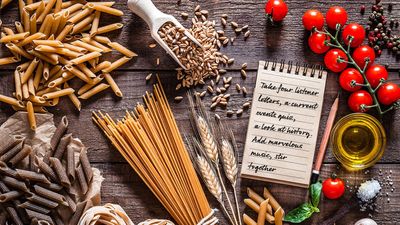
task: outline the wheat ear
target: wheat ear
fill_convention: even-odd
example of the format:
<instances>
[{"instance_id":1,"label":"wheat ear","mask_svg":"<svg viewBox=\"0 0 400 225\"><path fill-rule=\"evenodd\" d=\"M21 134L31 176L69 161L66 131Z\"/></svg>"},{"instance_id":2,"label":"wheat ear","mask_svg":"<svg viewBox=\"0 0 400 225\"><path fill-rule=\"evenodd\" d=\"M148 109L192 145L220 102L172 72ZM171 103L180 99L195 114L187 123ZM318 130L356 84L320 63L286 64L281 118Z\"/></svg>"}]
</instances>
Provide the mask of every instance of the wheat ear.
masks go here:
<instances>
[{"instance_id":1,"label":"wheat ear","mask_svg":"<svg viewBox=\"0 0 400 225\"><path fill-rule=\"evenodd\" d=\"M210 160L215 164L218 164L219 160L218 153L218 149L217 144L213 136L210 128L206 121L203 117L199 116L198 115L197 120L197 121L199 133L205 152Z\"/></svg>"},{"instance_id":2,"label":"wheat ear","mask_svg":"<svg viewBox=\"0 0 400 225\"><path fill-rule=\"evenodd\" d=\"M238 170L237 162L235 154L231 145L227 139L223 138L222 137L221 144L221 156L224 169L225 173L226 176L233 186L235 186L237 180Z\"/></svg>"}]
</instances>

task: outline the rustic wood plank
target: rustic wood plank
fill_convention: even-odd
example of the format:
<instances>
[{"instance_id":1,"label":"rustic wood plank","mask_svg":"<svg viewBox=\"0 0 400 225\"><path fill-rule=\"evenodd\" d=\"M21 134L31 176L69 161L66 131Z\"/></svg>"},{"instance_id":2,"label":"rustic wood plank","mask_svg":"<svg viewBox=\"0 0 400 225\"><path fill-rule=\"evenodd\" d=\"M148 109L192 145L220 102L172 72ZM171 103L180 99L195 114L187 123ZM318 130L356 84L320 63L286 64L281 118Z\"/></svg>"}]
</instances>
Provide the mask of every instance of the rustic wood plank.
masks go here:
<instances>
[{"instance_id":1,"label":"rustic wood plank","mask_svg":"<svg viewBox=\"0 0 400 225\"><path fill-rule=\"evenodd\" d=\"M145 185L127 164L95 164L103 173L105 180L102 187L102 201L121 204L135 223L148 218L169 218L168 214L154 196L149 191ZM278 201L284 208L286 212L307 200L308 193L306 189L292 187L288 188L287 186L247 180L241 180L239 184L240 193L239 200L241 208L241 212L245 212L254 217L255 215L242 203L244 198L247 198L246 193L246 188L251 187L261 194L263 186L267 186ZM388 176L390 170L392 170L393 183L396 188L400 186L400 172L397 164L384 164L373 167L368 174L362 173L351 173L336 169L336 165L327 165L323 167L321 178L326 178L333 172L338 172L338 174L349 182L349 185L358 185L367 179L378 177ZM374 219L379 224L383 224L387 225L400 223L400 217L398 213L400 195L398 191L392 193L389 187L383 187L383 193L388 192L391 200L388 204L386 196L378 197L377 204L383 207L378 212L372 213ZM320 204L321 213L316 214L311 218L302 224L316 225L335 213L338 208L350 200L352 193L346 192L348 194L339 200L330 200L322 197ZM337 222L336 225L350 225L360 218L368 216L368 212L364 213L355 209ZM207 192L212 207L218 207L218 205ZM222 224L227 224L221 214L218 214ZM379 170L382 170L382 176L379 176Z\"/></svg>"},{"instance_id":2,"label":"rustic wood plank","mask_svg":"<svg viewBox=\"0 0 400 225\"><path fill-rule=\"evenodd\" d=\"M307 8L317 8L324 12L332 5L343 5L343 2L338 0L328 2L315 0L311 1L296 0L288 1L289 13L281 25L273 26L267 26L264 11L264 1L242 0L236 3L229 0L211 1L191 1L183 0L180 5L176 5L177 1L163 0L154 0L155 5L161 10L173 15L186 26L190 25L188 21L183 21L180 16L181 11L191 13L198 3L210 12L210 19L215 19L220 27L220 16L224 13L229 14L229 20L235 20L241 25L249 24L251 37L245 42L242 35L237 38L234 45L222 48L222 52L236 59L236 63L228 69L238 69L242 63L247 62L250 69L256 69L258 60L284 59L313 64L323 62L323 56L311 53L306 44L309 33L304 31L301 20L302 15ZM138 58L124 65L121 69L132 69L163 70L176 68L176 64L161 48L149 49L147 44L155 42L151 39L148 28L144 21L129 11L126 6L126 1L117 1L115 7L124 11L125 15L121 18L106 15L102 16L102 23L122 22L125 26L122 30L110 33L111 38L130 48L139 54ZM370 4L363 0L347 1L345 6L349 15L349 21L358 22L365 25L370 11ZM11 26L18 17L15 2L1 12L0 16L5 26ZM377 62L390 65L394 69L399 69L398 59L384 52ZM400 4L394 4L391 18L400 18ZM360 15L359 8L363 3L368 7L364 16ZM228 36L235 36L229 25L226 29ZM0 56L9 55L3 46ZM115 60L120 54L112 54L108 59ZM160 58L161 65L156 67L156 58ZM395 29L393 33L400 33L399 29ZM386 8L389 2L384 2ZM1 68L15 68L9 66Z\"/></svg>"}]
</instances>

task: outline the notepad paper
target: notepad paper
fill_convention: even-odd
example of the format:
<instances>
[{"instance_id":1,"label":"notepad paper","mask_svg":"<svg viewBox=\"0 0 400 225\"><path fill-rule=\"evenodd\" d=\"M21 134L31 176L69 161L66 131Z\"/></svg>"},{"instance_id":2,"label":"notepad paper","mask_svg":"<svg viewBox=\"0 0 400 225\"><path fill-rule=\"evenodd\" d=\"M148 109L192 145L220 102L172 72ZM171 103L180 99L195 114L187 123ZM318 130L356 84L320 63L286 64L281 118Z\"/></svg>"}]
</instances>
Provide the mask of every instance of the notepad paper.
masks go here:
<instances>
[{"instance_id":1,"label":"notepad paper","mask_svg":"<svg viewBox=\"0 0 400 225\"><path fill-rule=\"evenodd\" d=\"M301 67L278 63L274 64L260 61L254 93L244 152L241 177L267 181L303 187L308 187L310 179L323 101L326 79L326 72Z\"/></svg>"}]
</instances>

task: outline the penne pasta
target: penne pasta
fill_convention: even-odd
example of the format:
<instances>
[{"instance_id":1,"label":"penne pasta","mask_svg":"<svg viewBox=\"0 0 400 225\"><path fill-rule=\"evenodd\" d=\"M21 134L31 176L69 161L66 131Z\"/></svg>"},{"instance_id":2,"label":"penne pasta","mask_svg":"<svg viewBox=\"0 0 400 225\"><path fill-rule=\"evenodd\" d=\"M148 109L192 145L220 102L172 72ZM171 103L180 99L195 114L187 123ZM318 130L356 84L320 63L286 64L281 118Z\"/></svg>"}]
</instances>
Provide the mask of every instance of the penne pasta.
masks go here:
<instances>
[{"instance_id":1,"label":"penne pasta","mask_svg":"<svg viewBox=\"0 0 400 225\"><path fill-rule=\"evenodd\" d=\"M65 43L64 46L65 48L70 50L73 51L81 53L87 53L88 51L87 49L77 46L71 44Z\"/></svg>"},{"instance_id":2,"label":"penne pasta","mask_svg":"<svg viewBox=\"0 0 400 225\"><path fill-rule=\"evenodd\" d=\"M101 34L113 31L119 29L120 29L124 26L123 25L122 23L115 23L113 24L108 25L101 27L100 26L97 30L97 34Z\"/></svg>"},{"instance_id":3,"label":"penne pasta","mask_svg":"<svg viewBox=\"0 0 400 225\"><path fill-rule=\"evenodd\" d=\"M74 24L75 24L80 21L84 18L88 16L93 10L89 8L87 8L79 12L75 15L73 16L69 19L68 20L69 23ZM71 12L70 13L71 15Z\"/></svg>"},{"instance_id":4,"label":"penne pasta","mask_svg":"<svg viewBox=\"0 0 400 225\"><path fill-rule=\"evenodd\" d=\"M99 75L92 80L93 82L90 84L86 84L81 87L76 94L81 95L99 83L103 80L104 76L105 75L101 74Z\"/></svg>"},{"instance_id":5,"label":"penne pasta","mask_svg":"<svg viewBox=\"0 0 400 225\"><path fill-rule=\"evenodd\" d=\"M30 29L30 33L33 34L37 33L37 20L36 15L38 14L34 13L29 19L30 26L29 24Z\"/></svg>"},{"instance_id":6,"label":"penne pasta","mask_svg":"<svg viewBox=\"0 0 400 225\"><path fill-rule=\"evenodd\" d=\"M71 43L71 44L79 47L87 49L88 51L95 52L102 52L103 50L99 48L84 42L78 40Z\"/></svg>"},{"instance_id":7,"label":"penne pasta","mask_svg":"<svg viewBox=\"0 0 400 225\"><path fill-rule=\"evenodd\" d=\"M111 86L111 88L118 97L123 97L123 95L121 91L116 83L112 77L109 73L105 73L104 76L104 77L109 85Z\"/></svg>"},{"instance_id":8,"label":"penne pasta","mask_svg":"<svg viewBox=\"0 0 400 225\"><path fill-rule=\"evenodd\" d=\"M26 9L22 9L22 15L21 19L23 24L24 30L24 32L30 32L30 16L27 10Z\"/></svg>"},{"instance_id":9,"label":"penne pasta","mask_svg":"<svg viewBox=\"0 0 400 225\"><path fill-rule=\"evenodd\" d=\"M74 67L70 65L66 65L65 68L77 77L87 83L92 83L93 81L84 73L75 67Z\"/></svg>"},{"instance_id":10,"label":"penne pasta","mask_svg":"<svg viewBox=\"0 0 400 225\"><path fill-rule=\"evenodd\" d=\"M38 104L44 104L46 101L43 97L39 96L29 96L28 99L30 101L33 103ZM37 95L39 93L38 91Z\"/></svg>"},{"instance_id":11,"label":"penne pasta","mask_svg":"<svg viewBox=\"0 0 400 225\"><path fill-rule=\"evenodd\" d=\"M45 6L44 10L43 11L40 15L37 20L39 24L40 23L43 22L46 16L48 15L55 4L56 2L56 0L49 0Z\"/></svg>"},{"instance_id":12,"label":"penne pasta","mask_svg":"<svg viewBox=\"0 0 400 225\"><path fill-rule=\"evenodd\" d=\"M28 81L27 83L28 87L28 92L30 96L35 96L36 91L34 87L33 78L33 76L31 76Z\"/></svg>"},{"instance_id":13,"label":"penne pasta","mask_svg":"<svg viewBox=\"0 0 400 225\"><path fill-rule=\"evenodd\" d=\"M47 46L49 46L59 48L64 47L63 43L61 41L57 40L34 40L33 43L38 46L42 45Z\"/></svg>"},{"instance_id":14,"label":"penne pasta","mask_svg":"<svg viewBox=\"0 0 400 225\"><path fill-rule=\"evenodd\" d=\"M12 35L8 35L4 37L0 38L0 42L2 43L6 43L9 42L23 39L29 36L29 32L23 32L25 33L20 33Z\"/></svg>"},{"instance_id":15,"label":"penne pasta","mask_svg":"<svg viewBox=\"0 0 400 225\"><path fill-rule=\"evenodd\" d=\"M40 3L36 11L37 16L38 16L43 13L43 12L45 8L45 2L43 1L41 1L41 5Z\"/></svg>"},{"instance_id":16,"label":"penne pasta","mask_svg":"<svg viewBox=\"0 0 400 225\"><path fill-rule=\"evenodd\" d=\"M35 114L36 113L48 113L48 111L42 106L33 106ZM12 108L16 111L26 111L26 107L22 107L12 106Z\"/></svg>"},{"instance_id":17,"label":"penne pasta","mask_svg":"<svg viewBox=\"0 0 400 225\"><path fill-rule=\"evenodd\" d=\"M32 102L28 101L26 106L27 108L28 121L31 129L34 130L36 130L36 120L34 111Z\"/></svg>"},{"instance_id":18,"label":"penne pasta","mask_svg":"<svg viewBox=\"0 0 400 225\"><path fill-rule=\"evenodd\" d=\"M89 77L91 78L95 78L96 76L86 65L82 63L83 64L79 64L77 65L79 69Z\"/></svg>"},{"instance_id":19,"label":"penne pasta","mask_svg":"<svg viewBox=\"0 0 400 225\"><path fill-rule=\"evenodd\" d=\"M18 59L18 58L14 56L15 57L0 58L0 65L3 65L12 64L20 61L20 59Z\"/></svg>"},{"instance_id":20,"label":"penne pasta","mask_svg":"<svg viewBox=\"0 0 400 225\"><path fill-rule=\"evenodd\" d=\"M72 60L69 61L74 65L81 64L90 60L101 56L101 53L97 52L93 52L86 54Z\"/></svg>"},{"instance_id":21,"label":"penne pasta","mask_svg":"<svg viewBox=\"0 0 400 225\"><path fill-rule=\"evenodd\" d=\"M60 22L56 32L54 33L59 34L66 25L67 21L69 17L69 14L70 12L66 10L64 10L59 13L60 17L61 15L60 20Z\"/></svg>"},{"instance_id":22,"label":"penne pasta","mask_svg":"<svg viewBox=\"0 0 400 225\"><path fill-rule=\"evenodd\" d=\"M73 93L67 96L69 97L69 98L79 112L81 109L81 103L77 96ZM64 83L64 88L69 88L69 85L66 83Z\"/></svg>"},{"instance_id":23,"label":"penne pasta","mask_svg":"<svg viewBox=\"0 0 400 225\"><path fill-rule=\"evenodd\" d=\"M57 87L68 81L73 78L75 77L72 75L68 76L67 78L61 77L58 78L50 82L49 81L48 87L51 88Z\"/></svg>"},{"instance_id":24,"label":"penne pasta","mask_svg":"<svg viewBox=\"0 0 400 225\"><path fill-rule=\"evenodd\" d=\"M62 0L56 0L56 2L54 8L54 13L57 13L61 11L62 9L62 4L63 4Z\"/></svg>"},{"instance_id":25,"label":"penne pasta","mask_svg":"<svg viewBox=\"0 0 400 225\"><path fill-rule=\"evenodd\" d=\"M0 3L0 9L2 9L8 5L10 3L11 3L12 0L1 0Z\"/></svg>"},{"instance_id":26,"label":"penne pasta","mask_svg":"<svg viewBox=\"0 0 400 225\"><path fill-rule=\"evenodd\" d=\"M23 16L23 10L25 6L26 5L24 0L18 0L19 15L20 17L18 18L22 18Z\"/></svg>"},{"instance_id":27,"label":"penne pasta","mask_svg":"<svg viewBox=\"0 0 400 225\"><path fill-rule=\"evenodd\" d=\"M35 172L33 171L20 169L16 169L17 173L17 174L20 178L29 182L36 183L40 183L49 184L51 183L46 177L44 174ZM32 150L32 149L29 145L28 147L26 147L29 151L29 154ZM25 155L25 157L27 156L29 155ZM25 150L25 146L24 148Z\"/></svg>"},{"instance_id":28,"label":"penne pasta","mask_svg":"<svg viewBox=\"0 0 400 225\"><path fill-rule=\"evenodd\" d=\"M42 39L46 37L46 35L42 33L38 32L40 33L36 33L29 36L17 44L20 47L24 46L32 42L32 41Z\"/></svg>"},{"instance_id":29,"label":"penne pasta","mask_svg":"<svg viewBox=\"0 0 400 225\"><path fill-rule=\"evenodd\" d=\"M137 54L130 50L120 44L116 42L112 42L107 44L109 45L109 46L121 53L130 58L138 56L137 55Z\"/></svg>"},{"instance_id":30,"label":"penne pasta","mask_svg":"<svg viewBox=\"0 0 400 225\"><path fill-rule=\"evenodd\" d=\"M98 11L109 14L117 16L121 16L125 14L120 10L103 5L98 4L88 3L88 7L89 7L97 11Z\"/></svg>"},{"instance_id":31,"label":"penne pasta","mask_svg":"<svg viewBox=\"0 0 400 225\"><path fill-rule=\"evenodd\" d=\"M97 35L91 38L95 39L94 40L98 42L103 44L107 44L111 42L111 41L108 37L104 36L99 36Z\"/></svg>"},{"instance_id":32,"label":"penne pasta","mask_svg":"<svg viewBox=\"0 0 400 225\"><path fill-rule=\"evenodd\" d=\"M32 4L28 4L23 8L29 11L33 11L37 10L42 3L44 3L44 1L37 1L39 2L31 3Z\"/></svg>"},{"instance_id":33,"label":"penne pasta","mask_svg":"<svg viewBox=\"0 0 400 225\"><path fill-rule=\"evenodd\" d=\"M84 37L86 38L82 38L82 42L83 41L86 43L96 47L103 50L102 51L102 52L107 53L107 52L111 52L113 50L101 44L94 40L90 39L90 37Z\"/></svg>"},{"instance_id":34,"label":"penne pasta","mask_svg":"<svg viewBox=\"0 0 400 225\"><path fill-rule=\"evenodd\" d=\"M66 38L67 34L69 34L72 29L73 29L74 25L70 24L69 24L64 27L64 28L59 34L56 38L56 40L61 41L62 41Z\"/></svg>"},{"instance_id":35,"label":"penne pasta","mask_svg":"<svg viewBox=\"0 0 400 225\"><path fill-rule=\"evenodd\" d=\"M132 59L130 58L125 56L121 58L112 63L111 64L109 67L102 70L103 73L109 73L114 70L118 68L129 61L130 60Z\"/></svg>"},{"instance_id":36,"label":"penne pasta","mask_svg":"<svg viewBox=\"0 0 400 225\"><path fill-rule=\"evenodd\" d=\"M43 65L43 78L46 80L48 80L50 76L49 68L49 64L46 62L44 62Z\"/></svg>"},{"instance_id":37,"label":"penne pasta","mask_svg":"<svg viewBox=\"0 0 400 225\"><path fill-rule=\"evenodd\" d=\"M67 148L66 155L66 162L67 160L66 168L67 174L70 181L75 181L75 159L74 154L75 152L73 147L68 146Z\"/></svg>"},{"instance_id":38,"label":"penne pasta","mask_svg":"<svg viewBox=\"0 0 400 225\"><path fill-rule=\"evenodd\" d=\"M38 165L39 170L49 178L53 181L56 182L58 181L56 174L50 166L41 159L40 159L36 156L35 160L37 165Z\"/></svg>"},{"instance_id":39,"label":"penne pasta","mask_svg":"<svg viewBox=\"0 0 400 225\"><path fill-rule=\"evenodd\" d=\"M0 94L0 102L3 102L7 104L16 106L20 107L24 107L23 103L20 101L14 98L13 98L6 96Z\"/></svg>"},{"instance_id":40,"label":"penne pasta","mask_svg":"<svg viewBox=\"0 0 400 225\"><path fill-rule=\"evenodd\" d=\"M21 76L21 83L23 84L27 82L32 75L37 66L39 62L39 59L38 58L34 58L31 62L27 69L26 70Z\"/></svg>"},{"instance_id":41,"label":"penne pasta","mask_svg":"<svg viewBox=\"0 0 400 225\"><path fill-rule=\"evenodd\" d=\"M25 209L25 210L27 214L30 219L36 219L38 222L38 225L47 225L54 224L50 216L37 212L27 209ZM38 221L47 221L49 222L42 224L44 223Z\"/></svg>"},{"instance_id":42,"label":"penne pasta","mask_svg":"<svg viewBox=\"0 0 400 225\"><path fill-rule=\"evenodd\" d=\"M55 208L59 205L58 203L42 197L32 193L27 193L27 198L29 201L51 209Z\"/></svg>"},{"instance_id":43,"label":"penne pasta","mask_svg":"<svg viewBox=\"0 0 400 225\"><path fill-rule=\"evenodd\" d=\"M50 146L53 151L55 151L57 147L59 142L64 135L68 127L68 120L66 116L63 116L54 133L50 141Z\"/></svg>"},{"instance_id":44,"label":"penne pasta","mask_svg":"<svg viewBox=\"0 0 400 225\"><path fill-rule=\"evenodd\" d=\"M85 175L84 173L81 165L79 165L76 169L76 177L78 181L81 191L84 194L86 194L88 190L88 184L86 180Z\"/></svg>"},{"instance_id":45,"label":"penne pasta","mask_svg":"<svg viewBox=\"0 0 400 225\"><path fill-rule=\"evenodd\" d=\"M71 34L76 34L81 31L94 20L95 15L91 15L85 18L75 25L74 26L71 32Z\"/></svg>"},{"instance_id":46,"label":"penne pasta","mask_svg":"<svg viewBox=\"0 0 400 225\"><path fill-rule=\"evenodd\" d=\"M19 56L20 55L28 59L31 59L31 61L34 57L27 52L22 48L18 46L13 43L9 42L11 43L7 43L6 46L10 51L14 53L14 54Z\"/></svg>"},{"instance_id":47,"label":"penne pasta","mask_svg":"<svg viewBox=\"0 0 400 225\"><path fill-rule=\"evenodd\" d=\"M23 84L22 85L22 91L23 99L25 100L30 98L29 93L28 85L29 84L25 83ZM21 73L21 78L23 74L24 73Z\"/></svg>"},{"instance_id":48,"label":"penne pasta","mask_svg":"<svg viewBox=\"0 0 400 225\"><path fill-rule=\"evenodd\" d=\"M22 193L18 191L8 191L10 192L6 192L2 194L0 194L0 203L4 203L12 201L20 197L21 195L22 197Z\"/></svg>"},{"instance_id":49,"label":"penne pasta","mask_svg":"<svg viewBox=\"0 0 400 225\"><path fill-rule=\"evenodd\" d=\"M94 18L92 24L91 29L89 33L90 33L90 37L94 37L97 33L97 28L98 30L100 20L101 12L97 11L96 11L94 15Z\"/></svg>"},{"instance_id":50,"label":"penne pasta","mask_svg":"<svg viewBox=\"0 0 400 225\"><path fill-rule=\"evenodd\" d=\"M95 73L96 73L110 66L111 64L112 63L108 61L104 61L102 62L91 69L92 72Z\"/></svg>"},{"instance_id":51,"label":"penne pasta","mask_svg":"<svg viewBox=\"0 0 400 225\"><path fill-rule=\"evenodd\" d=\"M44 61L53 65L57 65L59 63L56 57L55 57L50 54L43 54L35 50L31 49L27 51L29 52L27 53L29 53Z\"/></svg>"},{"instance_id":52,"label":"penne pasta","mask_svg":"<svg viewBox=\"0 0 400 225\"><path fill-rule=\"evenodd\" d=\"M70 134L66 134L61 138L57 147L53 153L52 157L56 158L61 160L64 154L67 147L70 143L72 139L72 135Z\"/></svg>"},{"instance_id":53,"label":"penne pasta","mask_svg":"<svg viewBox=\"0 0 400 225\"><path fill-rule=\"evenodd\" d=\"M88 99L94 95L105 90L111 86L103 83L100 84L94 87L78 97L78 98L83 99Z\"/></svg>"},{"instance_id":54,"label":"penne pasta","mask_svg":"<svg viewBox=\"0 0 400 225\"><path fill-rule=\"evenodd\" d=\"M64 9L63 11L68 11L70 15L79 10L82 9L83 5L84 4L78 3L74 4L72 4L72 5Z\"/></svg>"},{"instance_id":55,"label":"penne pasta","mask_svg":"<svg viewBox=\"0 0 400 225\"><path fill-rule=\"evenodd\" d=\"M0 157L0 161L7 163L10 159L16 155L22 148L24 143L24 140L18 140L17 144L15 145L11 148L4 152Z\"/></svg>"},{"instance_id":56,"label":"penne pasta","mask_svg":"<svg viewBox=\"0 0 400 225\"><path fill-rule=\"evenodd\" d=\"M57 91L47 93L42 95L43 98L47 100L50 99L52 99L68 95L72 93L74 93L74 89L70 88L66 89L64 89Z\"/></svg>"},{"instance_id":57,"label":"penne pasta","mask_svg":"<svg viewBox=\"0 0 400 225\"><path fill-rule=\"evenodd\" d=\"M51 158L49 159L51 164L54 169L55 173L56 173L59 180L62 185L62 186L66 187L70 187L71 185L70 181L69 180L65 170L62 165L59 159L53 157L49 157Z\"/></svg>"},{"instance_id":58,"label":"penne pasta","mask_svg":"<svg viewBox=\"0 0 400 225\"><path fill-rule=\"evenodd\" d=\"M21 64L18 66L17 66L16 70L19 72L23 72L27 69L30 64L30 62L26 62L22 64Z\"/></svg>"},{"instance_id":59,"label":"penne pasta","mask_svg":"<svg viewBox=\"0 0 400 225\"><path fill-rule=\"evenodd\" d=\"M26 192L29 190L24 182L23 182L12 177L4 176L3 175L2 180L8 187L13 188L14 188L21 191Z\"/></svg>"},{"instance_id":60,"label":"penne pasta","mask_svg":"<svg viewBox=\"0 0 400 225\"><path fill-rule=\"evenodd\" d=\"M77 2L71 1L65 1L67 2L62 2L61 7L63 9L67 8L75 4Z\"/></svg>"},{"instance_id":61,"label":"penne pasta","mask_svg":"<svg viewBox=\"0 0 400 225\"><path fill-rule=\"evenodd\" d=\"M67 205L66 200L64 196L55 192L42 187L38 185L34 185L33 187L36 193L41 196L48 199L58 203L60 204Z\"/></svg>"},{"instance_id":62,"label":"penne pasta","mask_svg":"<svg viewBox=\"0 0 400 225\"><path fill-rule=\"evenodd\" d=\"M15 96L17 99L17 100L21 101L22 99L22 89L20 75L19 71L16 70L14 73L15 92L16 93Z\"/></svg>"},{"instance_id":63,"label":"penne pasta","mask_svg":"<svg viewBox=\"0 0 400 225\"><path fill-rule=\"evenodd\" d=\"M41 213L46 214L50 213L51 210L37 204L33 203L29 201L27 201L23 203L17 206L24 209L28 209Z\"/></svg>"}]
</instances>

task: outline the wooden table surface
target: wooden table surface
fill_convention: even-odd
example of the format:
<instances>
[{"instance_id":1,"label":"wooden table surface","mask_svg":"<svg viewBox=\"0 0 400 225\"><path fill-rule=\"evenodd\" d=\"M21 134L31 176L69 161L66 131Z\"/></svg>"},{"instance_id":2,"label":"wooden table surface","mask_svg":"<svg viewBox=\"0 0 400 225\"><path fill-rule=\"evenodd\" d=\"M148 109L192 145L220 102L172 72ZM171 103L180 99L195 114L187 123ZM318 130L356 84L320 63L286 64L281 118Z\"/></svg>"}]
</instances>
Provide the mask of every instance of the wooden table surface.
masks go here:
<instances>
[{"instance_id":1,"label":"wooden table surface","mask_svg":"<svg viewBox=\"0 0 400 225\"><path fill-rule=\"evenodd\" d=\"M67 99L63 99L59 106L50 110L55 116L56 123L66 114L70 122L70 132L81 139L85 145L89 147L89 157L94 166L100 169L105 179L102 189L102 203L112 202L122 205L135 223L151 218L171 218L139 178L110 144L91 120L91 111L102 110L116 116L124 115L125 109L130 109L139 101L146 90L151 90L152 86L144 81L148 73L159 74L164 85L177 120L182 132L189 131L187 110L188 106L186 99L179 103L174 103L173 98L184 91L175 92L176 78L174 69L177 64L158 47L153 49L147 47L152 41L146 23L126 9L126 1L117 1L116 8L123 10L125 14L121 19L110 16L101 19L108 23L121 20L125 27L119 32L114 32L111 38L137 52L139 56L115 72L114 76L124 94L122 99L116 98L110 90L83 103L82 111L78 113ZM283 23L277 26L267 26L264 14L264 1L246 0L233 1L229 0L182 0L178 6L175 0L154 0L155 5L162 11L174 15L181 21L180 12L192 13L194 7L199 4L210 12L210 18L218 21L223 12L241 25L249 24L251 37L246 41L239 35L233 46L223 47L222 52L235 59L235 64L227 68L227 76L233 76L233 83L239 83L250 91L247 99L251 99L256 73L258 60L284 59L313 64L322 64L323 57L312 53L306 45L308 34L301 25L301 17L306 9L314 7L324 12L332 5L341 5L347 9L350 21L366 24L372 1L362 0L343 1L313 0L287 0L289 12ZM387 135L387 147L383 158L373 167L366 171L351 173L340 169L330 150L327 151L322 171L322 177L326 178L330 173L335 172L348 180L349 184L354 185L373 177L381 178L391 175L395 188L393 192L384 185L383 195L377 201L379 207L378 212L370 212L378 224L400 224L400 125L400 110L386 115L383 120ZM253 187L259 192L263 186L268 186L287 212L307 199L307 190L305 189L242 179L239 185L240 200L244 199L246 187ZM337 74L330 73L328 77L318 141L321 138L330 107L338 91ZM321 212L303 224L320 224L325 218L329 218L341 205L348 203L348 197L336 201L322 199L320 205ZM238 142L241 156L248 122L249 113L247 112L241 117L225 118L229 126L233 128ZM13 66L0 67L0 93L10 95L13 90L12 72ZM375 61L389 65L390 79L399 84L399 71L400 65L396 58L385 52ZM11 27L18 15L16 1L0 12L0 18L5 26ZM335 223L339 225L353 224L358 219L368 216L368 212L362 213L357 208ZM231 87L232 99L230 105L235 110L246 100ZM342 94L337 119L350 113L346 105L347 94ZM1 103L0 122L3 122L14 112L7 106ZM391 0L394 5L391 17L400 19L400 5L397 0ZM248 62L248 79L244 80L240 78L240 65ZM367 6L366 14L362 16L359 11L362 4ZM8 55L3 45L0 50L0 57ZM209 106L211 97L207 96L204 101ZM209 196L213 207L217 207L216 202ZM214 112L224 115L224 110L218 109ZM227 31L229 36L234 36L230 27ZM241 203L241 210L250 213ZM228 224L221 215L221 224ZM160 65L156 66L156 58L160 58ZM385 192L389 193L390 203L387 199ZM384 2L386 9L389 2ZM117 57L112 55L110 61ZM379 170L383 175L379 177ZM187 26L188 22L182 23Z\"/></svg>"}]
</instances>

